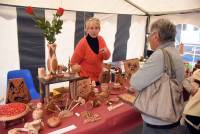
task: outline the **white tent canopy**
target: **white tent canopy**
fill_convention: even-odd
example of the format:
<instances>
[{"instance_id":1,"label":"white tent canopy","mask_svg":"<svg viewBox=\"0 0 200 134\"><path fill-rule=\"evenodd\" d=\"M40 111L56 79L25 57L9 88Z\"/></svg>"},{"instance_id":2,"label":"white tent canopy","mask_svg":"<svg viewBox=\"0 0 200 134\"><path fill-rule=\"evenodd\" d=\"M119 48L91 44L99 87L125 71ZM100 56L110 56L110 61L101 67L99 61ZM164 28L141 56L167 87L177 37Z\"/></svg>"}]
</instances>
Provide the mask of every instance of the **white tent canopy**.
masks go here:
<instances>
[{"instance_id":1,"label":"white tent canopy","mask_svg":"<svg viewBox=\"0 0 200 134\"><path fill-rule=\"evenodd\" d=\"M144 13L138 9L134 7L130 4L123 0L53 0L49 1L45 0L1 0L1 2L0 3L5 4L23 6L27 6L31 5L33 7L38 7L47 8L56 9L59 7L61 7L65 9L65 10L80 11L98 12L103 13L112 13L131 14L137 14L144 15Z\"/></svg>"},{"instance_id":2,"label":"white tent canopy","mask_svg":"<svg viewBox=\"0 0 200 134\"><path fill-rule=\"evenodd\" d=\"M6 5L17 6L28 6L44 8L52 9L56 9L60 7L64 8L65 10L74 11L84 11L100 13L126 14L150 16L151 20L150 23L157 19L162 17L167 18L174 22L176 24L192 24L200 27L200 0L172 0L168 1L164 0L83 0L53 0L49 1L45 0L0 0L0 4Z\"/></svg>"},{"instance_id":3,"label":"white tent canopy","mask_svg":"<svg viewBox=\"0 0 200 134\"><path fill-rule=\"evenodd\" d=\"M28 6L30 5L34 7L50 8L55 9L60 6L62 6L65 10L84 11L107 13L132 14L143 15L146 13L151 15L156 14L165 14L174 13L187 12L200 11L200 0L168 0L170 1L162 0L53 0L49 1L45 0L1 0L0 4L5 4L17 6Z\"/></svg>"},{"instance_id":4,"label":"white tent canopy","mask_svg":"<svg viewBox=\"0 0 200 134\"><path fill-rule=\"evenodd\" d=\"M187 12L198 11L200 11L200 0L124 0L133 4L133 5L137 6L141 9L142 9L146 12L151 15L156 14L163 14Z\"/></svg>"},{"instance_id":5,"label":"white tent canopy","mask_svg":"<svg viewBox=\"0 0 200 134\"><path fill-rule=\"evenodd\" d=\"M176 24L192 24L196 26L200 27L200 0L172 0L168 1L164 0L53 0L49 1L45 0L0 0L0 4L4 5L19 6L28 6L44 8L52 9L56 9L59 7L61 7L69 11L84 11L100 13L126 14L150 16L150 24L154 21L159 18L166 18L170 20Z\"/></svg>"}]
</instances>

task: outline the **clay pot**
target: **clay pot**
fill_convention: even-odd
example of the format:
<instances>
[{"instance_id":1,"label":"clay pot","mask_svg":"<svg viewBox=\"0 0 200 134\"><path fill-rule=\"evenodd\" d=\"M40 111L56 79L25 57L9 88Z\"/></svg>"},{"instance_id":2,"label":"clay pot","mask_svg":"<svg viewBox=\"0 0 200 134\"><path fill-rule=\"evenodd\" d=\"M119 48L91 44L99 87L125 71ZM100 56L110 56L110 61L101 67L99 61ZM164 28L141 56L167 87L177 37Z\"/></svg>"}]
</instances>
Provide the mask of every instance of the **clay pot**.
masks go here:
<instances>
[{"instance_id":1,"label":"clay pot","mask_svg":"<svg viewBox=\"0 0 200 134\"><path fill-rule=\"evenodd\" d=\"M51 116L53 117L50 117L47 121L48 126L51 127L57 127L61 122L60 118L56 116Z\"/></svg>"},{"instance_id":2,"label":"clay pot","mask_svg":"<svg viewBox=\"0 0 200 134\"><path fill-rule=\"evenodd\" d=\"M58 63L56 55L56 44L48 44L48 49L49 55L48 53L47 67L50 74L56 74L56 73L58 69Z\"/></svg>"}]
</instances>

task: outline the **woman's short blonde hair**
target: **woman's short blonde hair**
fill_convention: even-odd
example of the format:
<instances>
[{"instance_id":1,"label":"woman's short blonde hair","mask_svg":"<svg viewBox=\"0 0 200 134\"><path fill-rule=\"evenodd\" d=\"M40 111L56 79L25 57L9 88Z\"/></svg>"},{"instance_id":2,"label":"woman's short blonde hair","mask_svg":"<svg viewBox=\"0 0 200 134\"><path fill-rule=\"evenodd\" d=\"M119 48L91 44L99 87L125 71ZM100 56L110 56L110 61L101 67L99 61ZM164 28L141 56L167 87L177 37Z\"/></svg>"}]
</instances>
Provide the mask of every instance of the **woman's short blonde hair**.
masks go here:
<instances>
[{"instance_id":1,"label":"woman's short blonde hair","mask_svg":"<svg viewBox=\"0 0 200 134\"><path fill-rule=\"evenodd\" d=\"M100 20L97 18L93 18L93 17L89 19L86 21L85 28L86 31L90 26L94 25L98 27L100 30Z\"/></svg>"}]
</instances>

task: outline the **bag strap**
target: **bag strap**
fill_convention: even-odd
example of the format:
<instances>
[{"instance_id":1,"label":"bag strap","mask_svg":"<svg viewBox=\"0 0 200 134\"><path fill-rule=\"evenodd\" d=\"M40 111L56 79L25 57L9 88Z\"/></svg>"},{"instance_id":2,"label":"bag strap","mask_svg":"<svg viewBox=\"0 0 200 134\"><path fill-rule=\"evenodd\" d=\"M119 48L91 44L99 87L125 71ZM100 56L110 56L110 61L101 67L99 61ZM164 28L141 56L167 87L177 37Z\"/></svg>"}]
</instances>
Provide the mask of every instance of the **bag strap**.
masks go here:
<instances>
[{"instance_id":1,"label":"bag strap","mask_svg":"<svg viewBox=\"0 0 200 134\"><path fill-rule=\"evenodd\" d=\"M171 56L168 51L163 48L164 49L161 49L163 53L164 57L164 70L170 77L171 78L175 79L176 77L175 70L174 72L175 69L173 61Z\"/></svg>"},{"instance_id":2,"label":"bag strap","mask_svg":"<svg viewBox=\"0 0 200 134\"><path fill-rule=\"evenodd\" d=\"M167 50L165 50L169 57L171 65L171 78L176 79L176 76L174 63L172 59L172 57Z\"/></svg>"},{"instance_id":3,"label":"bag strap","mask_svg":"<svg viewBox=\"0 0 200 134\"><path fill-rule=\"evenodd\" d=\"M197 130L200 130L200 123L197 125L196 125L189 120L185 117L183 117L185 121L189 124L194 128Z\"/></svg>"},{"instance_id":4,"label":"bag strap","mask_svg":"<svg viewBox=\"0 0 200 134\"><path fill-rule=\"evenodd\" d=\"M170 79L176 79L176 75L174 69L175 71L175 69L172 58L168 51L165 49L161 49L163 53L164 57L164 67L166 71L166 72L168 75ZM178 114L176 110L175 111L176 105L176 104L172 99L173 111L177 114ZM169 83L170 88L171 100L174 96L172 92L173 89L172 88L170 82Z\"/></svg>"}]
</instances>

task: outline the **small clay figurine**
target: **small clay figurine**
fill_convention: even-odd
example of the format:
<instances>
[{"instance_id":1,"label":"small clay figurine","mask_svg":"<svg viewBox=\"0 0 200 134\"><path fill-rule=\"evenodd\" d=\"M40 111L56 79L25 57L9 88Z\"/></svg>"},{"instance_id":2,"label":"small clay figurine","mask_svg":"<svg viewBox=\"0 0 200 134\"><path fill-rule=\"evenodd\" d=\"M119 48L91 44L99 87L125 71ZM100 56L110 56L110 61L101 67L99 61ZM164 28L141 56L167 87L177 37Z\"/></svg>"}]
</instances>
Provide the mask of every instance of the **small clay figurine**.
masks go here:
<instances>
[{"instance_id":1,"label":"small clay figurine","mask_svg":"<svg viewBox=\"0 0 200 134\"><path fill-rule=\"evenodd\" d=\"M10 130L9 129L8 134L20 134L20 132L15 128Z\"/></svg>"},{"instance_id":2,"label":"small clay figurine","mask_svg":"<svg viewBox=\"0 0 200 134\"><path fill-rule=\"evenodd\" d=\"M39 120L33 120L35 121L25 123L24 128L28 129L28 134L38 134L39 130L43 128L44 126L44 124L41 119L37 119Z\"/></svg>"},{"instance_id":3,"label":"small clay figurine","mask_svg":"<svg viewBox=\"0 0 200 134\"><path fill-rule=\"evenodd\" d=\"M37 103L37 106L35 110L33 111L32 116L34 120L42 119L43 116L42 103Z\"/></svg>"},{"instance_id":4,"label":"small clay figurine","mask_svg":"<svg viewBox=\"0 0 200 134\"><path fill-rule=\"evenodd\" d=\"M39 120L33 120L35 121L25 123L24 128L15 128L8 131L8 134L21 134L21 132L27 132L29 134L38 134L40 129L42 129L44 126L44 124L41 119L37 119Z\"/></svg>"}]
</instances>

